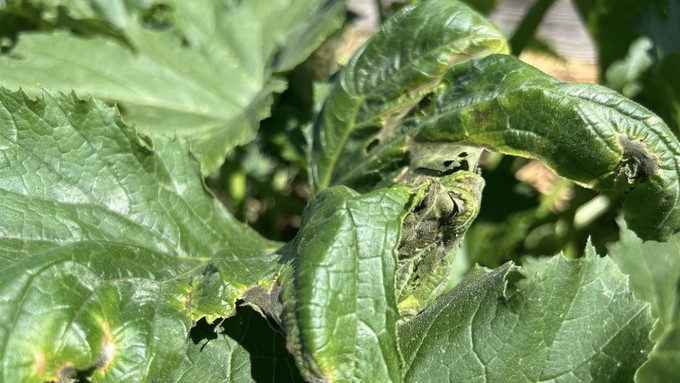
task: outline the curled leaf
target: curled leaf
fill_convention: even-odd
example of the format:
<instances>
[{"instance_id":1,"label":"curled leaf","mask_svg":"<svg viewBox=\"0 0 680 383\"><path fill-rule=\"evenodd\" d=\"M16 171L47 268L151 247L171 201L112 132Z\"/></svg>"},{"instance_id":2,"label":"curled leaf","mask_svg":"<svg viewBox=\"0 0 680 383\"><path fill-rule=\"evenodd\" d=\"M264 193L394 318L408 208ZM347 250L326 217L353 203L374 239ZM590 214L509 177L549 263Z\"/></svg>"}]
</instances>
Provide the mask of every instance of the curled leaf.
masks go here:
<instances>
[{"instance_id":1,"label":"curled leaf","mask_svg":"<svg viewBox=\"0 0 680 383\"><path fill-rule=\"evenodd\" d=\"M680 187L678 183L680 168L680 143L662 120L643 107L613 91L597 85L563 83L510 56L493 55L456 65L444 77L437 91L431 94L431 102L425 107L413 113L413 119L407 123L418 127L418 137L431 141L451 141L463 144L487 147L508 154L541 159L558 174L603 193L622 196L626 219L631 229L644 239L665 239L680 229Z\"/></svg>"},{"instance_id":2,"label":"curled leaf","mask_svg":"<svg viewBox=\"0 0 680 383\"><path fill-rule=\"evenodd\" d=\"M428 1L406 7L387 21L383 26L353 57L341 73L337 84L332 90L314 128L310 174L313 185L317 192L331 185L343 184L360 191L369 191L377 185L389 186L405 166L429 167L431 161L451 163L458 161L457 157L441 159L441 154L434 155L438 149L427 146L426 150L420 150L419 143L412 142L413 132L401 123L405 115L439 84L442 75L454 64L492 53L507 52L508 48L502 33L489 21L460 1ZM465 157L470 154L472 166L476 165L475 153L460 152ZM424 165L421 158L430 158Z\"/></svg>"}]
</instances>

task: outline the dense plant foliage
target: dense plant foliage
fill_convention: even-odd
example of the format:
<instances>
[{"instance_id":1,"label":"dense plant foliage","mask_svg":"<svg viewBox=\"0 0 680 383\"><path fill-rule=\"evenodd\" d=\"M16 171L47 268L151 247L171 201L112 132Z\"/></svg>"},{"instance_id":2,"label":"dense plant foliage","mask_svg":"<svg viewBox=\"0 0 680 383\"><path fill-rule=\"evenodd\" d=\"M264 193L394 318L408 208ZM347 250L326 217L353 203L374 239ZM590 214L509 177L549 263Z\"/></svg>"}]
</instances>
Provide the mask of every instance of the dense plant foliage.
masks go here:
<instances>
[{"instance_id":1,"label":"dense plant foliage","mask_svg":"<svg viewBox=\"0 0 680 383\"><path fill-rule=\"evenodd\" d=\"M297 381L515 382L534 381L651 382L677 379L680 264L680 144L669 125L646 108L604 86L562 83L513 57L505 37L485 18L457 0L429 0L382 11L385 23L335 74L332 53L345 17L345 2L337 0L212 0L2 1L0 82L0 382L166 382ZM509 155L498 164L487 151L540 160L565 179L554 181L555 190L578 190L565 209L554 212L555 195L520 197L507 187ZM611 226L575 219L588 201L605 201L612 213L622 208L613 237ZM521 245L540 227L548 227L537 246ZM518 257L536 254L550 248L550 257ZM591 233L596 246L582 237ZM615 214L600 218L614 222Z\"/></svg>"}]
</instances>

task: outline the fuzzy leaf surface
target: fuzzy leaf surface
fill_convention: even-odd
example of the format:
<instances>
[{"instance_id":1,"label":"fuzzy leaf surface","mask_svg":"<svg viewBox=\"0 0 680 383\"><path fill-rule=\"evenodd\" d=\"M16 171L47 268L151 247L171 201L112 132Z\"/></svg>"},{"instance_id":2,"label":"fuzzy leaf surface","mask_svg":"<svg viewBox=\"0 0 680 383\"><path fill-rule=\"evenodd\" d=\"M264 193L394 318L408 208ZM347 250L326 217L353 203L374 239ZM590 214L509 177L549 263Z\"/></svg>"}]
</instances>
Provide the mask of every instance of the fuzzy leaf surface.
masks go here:
<instances>
[{"instance_id":1,"label":"fuzzy leaf surface","mask_svg":"<svg viewBox=\"0 0 680 383\"><path fill-rule=\"evenodd\" d=\"M363 192L377 185L408 182L410 172L426 172L430 175L442 175L461 169L474 171L482 147L508 154L541 159L558 174L603 193L622 198L628 224L641 238L663 240L680 230L680 143L664 122L650 111L613 91L597 85L563 83L510 56L501 54L508 48L501 34L484 19L459 2L441 0L425 2L405 8L386 23L381 30L358 51L343 70L314 127L311 168L312 184L317 191L333 184L345 184Z\"/></svg>"},{"instance_id":2,"label":"fuzzy leaf surface","mask_svg":"<svg viewBox=\"0 0 680 383\"><path fill-rule=\"evenodd\" d=\"M0 322L0 380L36 382L65 379L78 374L96 374L101 381L141 380L155 373L156 365L181 357L192 321L205 316L209 320L232 313L237 296L245 289L261 281L269 273L278 244L266 240L231 216L204 186L197 159L191 155L182 139L150 139L123 124L115 109L95 100L50 92L35 100L22 93L0 89L0 216Z\"/></svg>"},{"instance_id":3,"label":"fuzzy leaf surface","mask_svg":"<svg viewBox=\"0 0 680 383\"><path fill-rule=\"evenodd\" d=\"M369 381L392 382L400 380L396 333L396 324L399 317L395 294L395 276L397 264L397 248L402 219L412 191L404 187L382 189L362 195L342 186L326 189L313 199L305 211L300 232L292 244L293 263L284 276L284 322L290 350L292 350L307 379L314 381Z\"/></svg>"},{"instance_id":4,"label":"fuzzy leaf surface","mask_svg":"<svg viewBox=\"0 0 680 383\"><path fill-rule=\"evenodd\" d=\"M421 149L413 139L413 132L400 124L404 115L428 93L437 87L443 73L455 63L491 53L502 53L508 50L504 37L490 22L459 1L437 0L406 7L387 21L383 26L353 57L341 73L337 84L332 90L314 128L310 172L314 188L318 191L335 184L343 184L364 191L387 179L386 184L413 161L430 156L427 164L416 164L417 168L433 162L445 162L450 156L439 154L436 148Z\"/></svg>"},{"instance_id":5,"label":"fuzzy leaf surface","mask_svg":"<svg viewBox=\"0 0 680 383\"><path fill-rule=\"evenodd\" d=\"M74 90L79 94L89 94L118 104L129 122L137 124L142 131L177 134L190 142L194 151L201 155L205 173L213 173L222 163L226 152L231 148L251 141L255 136L259 121L268 115L273 92L285 89L285 82L275 77L274 72L288 70L305 59L329 34L340 27L344 9L344 1L325 0L252 0L240 2L211 0L187 1L170 0L162 2L170 9L164 17L161 27L147 25L135 6L127 11L120 1L104 3L61 2L74 8L76 16L105 17L118 26L133 49L114 40L101 36L82 38L66 32L47 34L23 34L18 45L10 55L0 56L0 84L37 95L42 87L67 92Z\"/></svg>"},{"instance_id":6,"label":"fuzzy leaf surface","mask_svg":"<svg viewBox=\"0 0 680 383\"><path fill-rule=\"evenodd\" d=\"M597 85L563 83L510 56L492 55L455 65L443 78L438 91L432 94L430 102L422 111L422 116L415 115L405 123L419 127L418 137L433 142L450 142L487 147L503 153L540 159L557 173L599 192L623 197L625 217L630 228L643 239L666 239L680 230L680 143L663 121L647 109L611 90Z\"/></svg>"},{"instance_id":7,"label":"fuzzy leaf surface","mask_svg":"<svg viewBox=\"0 0 680 383\"><path fill-rule=\"evenodd\" d=\"M656 342L647 360L636 373L635 381L640 383L655 382L667 382L680 380L680 373L677 368L680 357L680 235L675 235L668 242L642 241L631 231L622 226L620 240L608 247L612 258L623 272L629 275L630 288L637 297L647 302L651 305L653 317L658 321L651 335L652 340Z\"/></svg>"},{"instance_id":8,"label":"fuzzy leaf surface","mask_svg":"<svg viewBox=\"0 0 680 383\"><path fill-rule=\"evenodd\" d=\"M571 261L559 256L532 268L534 273L515 295L505 298L505 277L510 268L507 264L490 272L477 268L449 293L418 317L400 326L400 348L403 354L405 381L476 382L613 382L629 381L651 347L647 337L653 323L648 305L634 298L627 288L627 279L610 259L599 259L591 247L585 259Z\"/></svg>"}]
</instances>

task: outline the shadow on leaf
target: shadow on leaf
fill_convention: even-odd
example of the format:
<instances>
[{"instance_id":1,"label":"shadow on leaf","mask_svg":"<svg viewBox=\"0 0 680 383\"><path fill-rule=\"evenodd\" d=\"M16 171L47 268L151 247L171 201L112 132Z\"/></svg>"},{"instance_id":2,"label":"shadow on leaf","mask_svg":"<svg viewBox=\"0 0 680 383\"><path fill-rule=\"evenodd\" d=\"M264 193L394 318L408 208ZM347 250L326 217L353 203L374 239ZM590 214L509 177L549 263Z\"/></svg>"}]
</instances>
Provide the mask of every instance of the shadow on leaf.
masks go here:
<instances>
[{"instance_id":1,"label":"shadow on leaf","mask_svg":"<svg viewBox=\"0 0 680 383\"><path fill-rule=\"evenodd\" d=\"M218 320L209 325L203 318L191 330L190 337L194 344L203 343L202 350L210 342L216 340L220 334L224 335L234 340L247 351L250 356L251 370L251 376L255 382L304 382L292 356L285 347L285 338L276 325L270 322L250 307L239 306L235 315L222 321ZM216 331L217 326L221 329Z\"/></svg>"}]
</instances>

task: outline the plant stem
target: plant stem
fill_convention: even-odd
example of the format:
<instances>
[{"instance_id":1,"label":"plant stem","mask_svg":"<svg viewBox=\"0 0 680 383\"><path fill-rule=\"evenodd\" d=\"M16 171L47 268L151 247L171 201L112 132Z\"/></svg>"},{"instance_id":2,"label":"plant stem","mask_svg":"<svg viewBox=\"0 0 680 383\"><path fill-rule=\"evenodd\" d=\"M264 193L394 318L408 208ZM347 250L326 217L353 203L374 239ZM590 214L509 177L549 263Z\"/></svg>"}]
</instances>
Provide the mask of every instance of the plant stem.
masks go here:
<instances>
[{"instance_id":1,"label":"plant stem","mask_svg":"<svg viewBox=\"0 0 680 383\"><path fill-rule=\"evenodd\" d=\"M386 20L388 17L386 10L382 2L382 0L375 0L375 4L378 11L380 24L382 25Z\"/></svg>"},{"instance_id":2,"label":"plant stem","mask_svg":"<svg viewBox=\"0 0 680 383\"><path fill-rule=\"evenodd\" d=\"M519 26L517 27L509 41L513 55L518 56L531 40L537 29L545 14L555 1L556 0L536 0L524 16Z\"/></svg>"}]
</instances>

